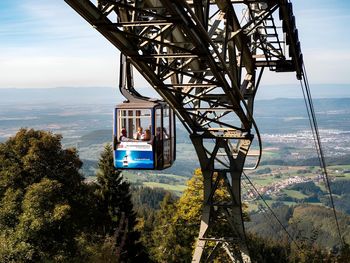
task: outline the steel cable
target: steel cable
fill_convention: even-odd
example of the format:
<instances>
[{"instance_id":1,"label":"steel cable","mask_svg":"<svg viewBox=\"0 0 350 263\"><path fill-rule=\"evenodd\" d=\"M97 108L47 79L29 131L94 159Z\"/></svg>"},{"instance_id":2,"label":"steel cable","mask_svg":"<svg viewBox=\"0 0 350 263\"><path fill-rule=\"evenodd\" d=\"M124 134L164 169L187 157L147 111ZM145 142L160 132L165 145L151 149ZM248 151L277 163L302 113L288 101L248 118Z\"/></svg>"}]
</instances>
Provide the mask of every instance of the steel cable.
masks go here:
<instances>
[{"instance_id":1,"label":"steel cable","mask_svg":"<svg viewBox=\"0 0 350 263\"><path fill-rule=\"evenodd\" d=\"M325 160L322 146L320 138L318 126L310 90L307 76L305 67L303 64L303 83L301 80L300 82L303 93L304 99L306 106L312 132L315 143L315 145L320 164L321 169L323 173L323 179L328 189L331 206L335 220L338 233L341 243L342 247L344 246L344 242L341 234L339 222L336 211L332 192ZM306 92L306 97L305 95Z\"/></svg>"}]
</instances>

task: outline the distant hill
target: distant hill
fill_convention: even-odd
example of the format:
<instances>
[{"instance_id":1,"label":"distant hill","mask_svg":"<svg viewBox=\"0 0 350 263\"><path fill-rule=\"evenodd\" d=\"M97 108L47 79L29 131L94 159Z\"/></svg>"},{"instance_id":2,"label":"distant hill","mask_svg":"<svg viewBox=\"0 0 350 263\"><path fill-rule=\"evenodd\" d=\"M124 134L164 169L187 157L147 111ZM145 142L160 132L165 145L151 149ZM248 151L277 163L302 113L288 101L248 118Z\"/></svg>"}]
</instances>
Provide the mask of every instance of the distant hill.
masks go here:
<instances>
[{"instance_id":1,"label":"distant hill","mask_svg":"<svg viewBox=\"0 0 350 263\"><path fill-rule=\"evenodd\" d=\"M301 98L303 97L300 85L297 81L296 84L276 85L266 85L262 82L259 88L257 93L256 100L268 100L280 98ZM311 93L313 98L321 99L328 98L350 98L350 84L316 84L310 83L310 87Z\"/></svg>"},{"instance_id":2,"label":"distant hill","mask_svg":"<svg viewBox=\"0 0 350 263\"><path fill-rule=\"evenodd\" d=\"M310 129L305 103L303 99L293 99L279 98L281 99L265 100L257 100L254 109L254 116L261 133L271 133L275 134L280 133L291 133L305 129ZM313 102L317 120L319 124L319 128L326 129L336 129L346 131L350 131L350 124L349 120L350 110L350 98L329 98L325 99L314 99Z\"/></svg>"},{"instance_id":3,"label":"distant hill","mask_svg":"<svg viewBox=\"0 0 350 263\"><path fill-rule=\"evenodd\" d=\"M98 87L82 88L67 88L39 89L0 89L0 142L5 140L16 133L20 127L24 127L47 130L63 135L63 142L68 147L77 147L81 158L91 160L98 160L100 150L104 144L112 141L112 128L113 124L112 113L114 105L122 101L122 96L118 93L116 88L102 88ZM264 147L271 146L282 150L289 146L295 147L281 156L281 152L273 153L273 158L263 159L263 164L298 165L318 165L318 160L312 155L302 156L296 160L291 154L298 152L299 147L306 147L297 141L292 145L288 145L282 140L279 145L273 145L275 139L264 140L264 135L279 135L292 134L301 131L307 133L310 129L303 99L282 98L266 99L258 94L254 110L254 115L263 140ZM314 99L314 105L320 129L336 130L341 135L336 138L334 134L325 134L324 144L327 148L326 157L331 156L328 160L330 164L349 164L349 157L350 151L346 146L350 140L350 124L349 120L350 110L350 96L342 98L330 98ZM169 172L189 176L199 164L187 131L178 120L176 133L177 141L177 160L172 168L165 170ZM342 150L338 155L330 156L339 146ZM331 86L330 90L336 94L336 86ZM280 86L280 94L288 87ZM345 92L347 85L339 87ZM270 90L269 86L265 86L261 89ZM325 85L319 89L328 89Z\"/></svg>"},{"instance_id":4,"label":"distant hill","mask_svg":"<svg viewBox=\"0 0 350 263\"><path fill-rule=\"evenodd\" d=\"M281 98L276 99L264 100L256 100L254 111L257 116L266 117L272 117L270 116L279 117L286 117L298 115L307 116L307 112L305 110L305 103L303 99ZM320 114L328 112L328 114L332 114L348 112L350 111L350 98L324 98L320 99L318 98L313 101L316 113Z\"/></svg>"},{"instance_id":5,"label":"distant hill","mask_svg":"<svg viewBox=\"0 0 350 263\"><path fill-rule=\"evenodd\" d=\"M112 131L108 129L109 130L97 130L93 131L81 136L78 142L78 147L87 147L93 144L103 144L108 143L112 141Z\"/></svg>"},{"instance_id":6,"label":"distant hill","mask_svg":"<svg viewBox=\"0 0 350 263\"><path fill-rule=\"evenodd\" d=\"M118 94L118 89L109 87L86 87L82 88L72 87L62 87L58 88L41 88L36 89L32 88L28 89L24 88L19 89L17 88L6 88L0 89L0 104L44 104L48 103L67 104L91 104L89 103L98 104L114 104L118 103L122 100Z\"/></svg>"},{"instance_id":7,"label":"distant hill","mask_svg":"<svg viewBox=\"0 0 350 263\"><path fill-rule=\"evenodd\" d=\"M0 88L0 104L19 103L58 103L62 104L67 103L71 104L72 103L79 104L90 103L99 104L110 103L115 104L120 103L125 99L121 96L117 87L59 87L55 88ZM298 98L298 99L302 98L302 94L299 84L293 85L261 85L258 91L256 98L257 101L263 100L264 101L285 98L293 99ZM311 91L314 99L319 99L350 98L350 85L342 84L311 84ZM152 96L153 93L150 88L140 88L139 91L147 96Z\"/></svg>"}]
</instances>

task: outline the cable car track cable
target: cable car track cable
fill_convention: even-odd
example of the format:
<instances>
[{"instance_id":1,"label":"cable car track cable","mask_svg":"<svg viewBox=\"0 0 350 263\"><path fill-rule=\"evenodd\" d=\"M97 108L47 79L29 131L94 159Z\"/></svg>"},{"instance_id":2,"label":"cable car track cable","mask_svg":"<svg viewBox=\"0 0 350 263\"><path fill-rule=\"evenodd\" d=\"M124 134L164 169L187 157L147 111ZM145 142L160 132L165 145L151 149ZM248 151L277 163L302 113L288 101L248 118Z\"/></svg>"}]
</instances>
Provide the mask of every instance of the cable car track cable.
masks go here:
<instances>
[{"instance_id":1,"label":"cable car track cable","mask_svg":"<svg viewBox=\"0 0 350 263\"><path fill-rule=\"evenodd\" d=\"M332 192L325 160L321 142L319 132L318 125L315 113L308 80L305 67L303 64L303 82L300 80L301 87L303 92L303 95L306 106L310 124L316 148L316 150L319 160L321 169L323 173L323 179L328 189L329 196L333 213L335 219L337 230L340 240L342 248L344 245L344 241L342 237L339 222L336 211ZM305 95L306 92L306 97Z\"/></svg>"}]
</instances>

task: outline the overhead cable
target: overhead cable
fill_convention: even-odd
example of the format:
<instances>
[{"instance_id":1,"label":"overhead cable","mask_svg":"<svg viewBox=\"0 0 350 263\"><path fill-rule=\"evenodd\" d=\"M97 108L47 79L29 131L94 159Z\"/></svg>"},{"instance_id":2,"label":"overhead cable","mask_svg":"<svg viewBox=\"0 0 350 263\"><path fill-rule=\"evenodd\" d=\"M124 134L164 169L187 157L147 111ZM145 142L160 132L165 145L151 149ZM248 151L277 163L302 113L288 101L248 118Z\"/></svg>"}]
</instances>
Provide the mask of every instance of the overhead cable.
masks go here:
<instances>
[{"instance_id":1,"label":"overhead cable","mask_svg":"<svg viewBox=\"0 0 350 263\"><path fill-rule=\"evenodd\" d=\"M344 242L341 233L339 222L336 211L332 191L330 186L330 182L327 169L320 137L319 132L317 121L315 113L308 80L305 67L303 64L303 83L301 80L300 82L303 93L311 128L313 136L318 157L320 162L320 166L323 173L323 179L328 189L329 196L333 213L335 219L337 230L340 240L342 246L344 246Z\"/></svg>"}]
</instances>

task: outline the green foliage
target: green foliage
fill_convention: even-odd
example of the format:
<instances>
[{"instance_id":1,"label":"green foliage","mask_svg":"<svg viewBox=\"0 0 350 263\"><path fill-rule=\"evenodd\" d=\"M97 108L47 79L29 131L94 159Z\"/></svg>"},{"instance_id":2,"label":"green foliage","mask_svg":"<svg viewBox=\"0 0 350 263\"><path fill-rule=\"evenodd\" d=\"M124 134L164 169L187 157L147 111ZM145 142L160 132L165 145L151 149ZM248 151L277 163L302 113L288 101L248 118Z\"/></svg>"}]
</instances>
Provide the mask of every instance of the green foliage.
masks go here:
<instances>
[{"instance_id":1,"label":"green foliage","mask_svg":"<svg viewBox=\"0 0 350 263\"><path fill-rule=\"evenodd\" d=\"M267 263L287 263L290 251L289 243L285 241L281 242L277 242L271 239L263 239L257 236L258 235L248 234L247 238L250 250L250 255L252 262Z\"/></svg>"},{"instance_id":2,"label":"green foliage","mask_svg":"<svg viewBox=\"0 0 350 263\"><path fill-rule=\"evenodd\" d=\"M310 182L299 183L294 185L288 188L290 189L299 191L304 194L307 195L319 194L323 192L322 191L320 188L321 187L316 186L314 182L310 181Z\"/></svg>"},{"instance_id":3,"label":"green foliage","mask_svg":"<svg viewBox=\"0 0 350 263\"><path fill-rule=\"evenodd\" d=\"M21 129L16 135L0 145L0 237L2 245L0 251L0 262L14 261L21 262L40 261L46 259L51 259L57 261L64 261L76 253L75 236L79 231L78 225L79 209L75 209L79 206L80 195L82 187L82 177L79 173L81 163L74 149L63 150L61 146L61 137L47 132Z\"/></svg>"},{"instance_id":4,"label":"green foliage","mask_svg":"<svg viewBox=\"0 0 350 263\"><path fill-rule=\"evenodd\" d=\"M340 263L344 262L348 262L349 256L346 261L338 261L342 256L340 255L338 256L331 253L316 246L316 245L305 242L290 243L288 240L276 241L272 239L262 239L255 235L250 234L248 238L250 246L250 254L252 262L267 263L325 263L323 262L334 263L338 262Z\"/></svg>"},{"instance_id":5,"label":"green foliage","mask_svg":"<svg viewBox=\"0 0 350 263\"><path fill-rule=\"evenodd\" d=\"M350 195L350 180L337 180L332 182L331 183L331 187L333 194L340 195Z\"/></svg>"},{"instance_id":6,"label":"green foliage","mask_svg":"<svg viewBox=\"0 0 350 263\"><path fill-rule=\"evenodd\" d=\"M145 207L145 206L151 209L157 210L160 209L160 204L164 198L167 193L169 193L169 192L161 188L153 188L136 186L132 187L131 186L132 198L132 202L136 211L136 208Z\"/></svg>"},{"instance_id":7,"label":"green foliage","mask_svg":"<svg viewBox=\"0 0 350 263\"><path fill-rule=\"evenodd\" d=\"M260 169L256 171L253 172L258 175L264 174L268 174L272 172L272 171L270 167L266 167L261 169Z\"/></svg>"},{"instance_id":8,"label":"green foliage","mask_svg":"<svg viewBox=\"0 0 350 263\"><path fill-rule=\"evenodd\" d=\"M346 212L348 214L350 214L350 194L346 194L339 197L334 197L333 200L334 198L335 207L340 210ZM329 199L327 200L323 199L325 203L329 204Z\"/></svg>"},{"instance_id":9,"label":"green foliage","mask_svg":"<svg viewBox=\"0 0 350 263\"><path fill-rule=\"evenodd\" d=\"M201 171L197 170L192 178L188 181L186 189L180 199L176 200L169 194L165 196L160 206L160 209L155 218L155 227L152 233L152 239L151 254L154 260L158 262L190 262L192 257L192 252L195 240L198 235L201 214L203 193L203 181Z\"/></svg>"},{"instance_id":10,"label":"green foliage","mask_svg":"<svg viewBox=\"0 0 350 263\"><path fill-rule=\"evenodd\" d=\"M16 135L0 145L0 262L131 262L148 260L139 241L140 234L134 230L136 219L132 204L129 189L129 184L124 181L120 173L114 169L112 150L110 146L106 146L99 162L98 183L85 184L79 171L82 164L75 149L62 149L61 136L42 131L21 129Z\"/></svg>"},{"instance_id":11,"label":"green foliage","mask_svg":"<svg viewBox=\"0 0 350 263\"><path fill-rule=\"evenodd\" d=\"M160 188L138 187L131 187L132 193L132 198L134 206L134 209L137 213L138 218L138 222L136 228L138 230L142 233L141 240L144 245L149 253L150 255L154 245L152 239L152 233L157 225L159 223L155 220L157 211L161 208L162 201L166 195L171 195L170 192Z\"/></svg>"},{"instance_id":12,"label":"green foliage","mask_svg":"<svg viewBox=\"0 0 350 263\"><path fill-rule=\"evenodd\" d=\"M0 145L0 262L150 262L140 241L142 240L152 255L152 260L159 262L191 262L192 253L198 233L202 207L203 185L201 172L197 170L180 199L175 198L164 191L141 188L135 189L134 201L141 219L138 223L131 200L130 187L119 171L113 168L113 150L108 144L105 148L98 163L97 183L85 184L79 171L82 164L75 149L62 149L61 137L47 132L21 129L16 135ZM282 223L292 235L296 243L291 243L281 229L270 229L269 222L262 213L251 215L253 223L246 222L252 233L249 241L252 259L258 262L350 262L349 241L350 233L347 227L350 223L348 216L338 214L344 240L347 244L340 249L335 225L332 221L332 211L322 207L298 206L294 207L278 206L275 212ZM345 183L334 181L331 186L338 195L335 199L336 205L345 205L342 201L349 195ZM300 191L308 194L319 189L315 184L296 185ZM225 200L227 193L220 190L215 193L216 200ZM225 223L214 231L227 231ZM257 238L257 234L268 239ZM331 247L336 256L329 252ZM141 240L139 231L144 233ZM329 250L321 249L322 245ZM157 214L154 209L160 209Z\"/></svg>"},{"instance_id":13,"label":"green foliage","mask_svg":"<svg viewBox=\"0 0 350 263\"><path fill-rule=\"evenodd\" d=\"M117 256L116 261L129 262L141 261L147 259L147 256L144 252L143 247L140 241L140 233L135 229L136 223L136 215L133 209L133 205L131 201L130 185L123 178L122 174L114 168L113 159L113 151L111 145L107 144L101 155L98 165L97 180L98 184L95 193L99 199L98 207L100 214L99 218L98 218L102 236L107 236L107 242L115 251L115 253L110 253Z\"/></svg>"},{"instance_id":14,"label":"green foliage","mask_svg":"<svg viewBox=\"0 0 350 263\"><path fill-rule=\"evenodd\" d=\"M162 202L160 206L160 210L157 214L155 220L155 227L152 233L151 239L152 245L150 249L152 258L157 262L174 262L176 256L174 253L174 249L179 250L173 246L177 246L177 240L174 239L176 235L174 222L173 222L172 218L175 212L175 201L170 194L167 194Z\"/></svg>"},{"instance_id":15,"label":"green foliage","mask_svg":"<svg viewBox=\"0 0 350 263\"><path fill-rule=\"evenodd\" d=\"M267 214L261 213L251 215L252 223L248 222L247 226L252 238L252 255L257 256L257 262L280 262L272 260L270 261L264 261L258 260L261 257L268 258L265 253L270 254L272 248L278 250L273 253L284 253L284 259L289 259L285 262L349 262L348 248L347 244L340 252L340 241L335 224L333 215L331 210L325 207L308 205L300 205L293 207L283 206L279 206L273 210L281 222L293 238L293 243L276 221L271 219ZM348 227L350 222L348 216L338 213L338 217L344 241L349 244L350 233ZM344 261L338 261L338 258L348 258Z\"/></svg>"},{"instance_id":16,"label":"green foliage","mask_svg":"<svg viewBox=\"0 0 350 263\"><path fill-rule=\"evenodd\" d=\"M338 256L337 257L337 262L341 263L342 262L350 262L350 247L349 243L345 243L343 247L342 247L340 252Z\"/></svg>"},{"instance_id":17,"label":"green foliage","mask_svg":"<svg viewBox=\"0 0 350 263\"><path fill-rule=\"evenodd\" d=\"M170 195L166 195L161 205L161 207L155 218L155 227L152 233L152 241L150 248L152 259L158 262L190 262L192 258L192 254L198 234L201 217L204 191L203 182L203 176L199 168L197 169L192 177L187 183L187 187L182 196L177 201ZM229 194L223 188L219 188L215 193L216 200L226 200ZM227 222L223 220L223 224L219 223L215 230L224 233L230 228ZM246 214L244 218L248 219ZM220 180L220 184L224 183ZM222 261L224 258L220 258Z\"/></svg>"}]
</instances>

